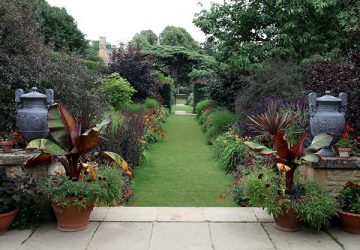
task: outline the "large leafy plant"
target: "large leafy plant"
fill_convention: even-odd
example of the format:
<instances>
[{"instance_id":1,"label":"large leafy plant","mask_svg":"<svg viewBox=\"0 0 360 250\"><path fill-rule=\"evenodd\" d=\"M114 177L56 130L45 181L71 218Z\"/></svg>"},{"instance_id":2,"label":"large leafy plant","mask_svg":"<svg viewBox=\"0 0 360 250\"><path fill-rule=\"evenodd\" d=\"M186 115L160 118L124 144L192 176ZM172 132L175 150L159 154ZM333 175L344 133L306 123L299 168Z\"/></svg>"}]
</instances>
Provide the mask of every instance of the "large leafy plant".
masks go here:
<instances>
[{"instance_id":1,"label":"large leafy plant","mask_svg":"<svg viewBox=\"0 0 360 250\"><path fill-rule=\"evenodd\" d=\"M100 133L105 127L111 123L111 119L107 119L84 133L81 133L81 123L75 120L75 119L67 109L62 104L54 104L49 108L48 115L48 125L50 133L56 143L47 139L36 139L30 142L26 148L29 151L41 151L36 153L24 163L25 167L35 166L52 159L59 161L64 167L67 176L77 179L79 179L81 173L85 170L89 172L92 165L85 163L90 160L89 153L100 143ZM112 152L105 151L92 154L96 157L101 156L107 157L114 161L117 165L122 167L125 173L131 174L131 170L127 163L123 160L121 156Z\"/></svg>"},{"instance_id":2,"label":"large leafy plant","mask_svg":"<svg viewBox=\"0 0 360 250\"><path fill-rule=\"evenodd\" d=\"M258 151L263 154L271 154L275 156L277 164L278 170L286 174L286 191L290 194L293 184L294 174L296 169L303 161L312 162L317 162L321 159L319 154L316 153L322 148L330 145L333 137L328 134L320 134L314 137L310 147L304 148L305 141L308 136L308 132L304 132L298 141L293 146L286 140L286 129L296 119L296 115L282 115L276 111L276 106L274 103L264 114L248 117L254 124L257 130L267 132L272 137L273 149L268 148L255 142L248 141L244 143L251 148Z\"/></svg>"}]
</instances>

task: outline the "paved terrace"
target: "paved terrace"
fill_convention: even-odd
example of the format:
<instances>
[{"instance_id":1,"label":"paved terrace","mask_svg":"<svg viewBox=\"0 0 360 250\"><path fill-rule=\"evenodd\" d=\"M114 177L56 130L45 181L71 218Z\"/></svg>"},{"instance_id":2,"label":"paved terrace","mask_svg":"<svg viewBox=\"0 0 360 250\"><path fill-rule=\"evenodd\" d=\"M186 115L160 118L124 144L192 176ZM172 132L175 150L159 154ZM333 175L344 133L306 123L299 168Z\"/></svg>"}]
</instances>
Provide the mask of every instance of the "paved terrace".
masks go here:
<instances>
[{"instance_id":1,"label":"paved terrace","mask_svg":"<svg viewBox=\"0 0 360 250\"><path fill-rule=\"evenodd\" d=\"M100 207L94 209L88 229L80 232L67 233L58 231L55 224L44 224L33 233L29 230L19 231L11 231L0 238L0 250L22 249L43 250L62 249L66 250L95 249L158 250L175 250L180 249L203 250L241 250L264 249L294 250L298 249L305 250L319 249L334 250L340 249L355 250L360 250L360 235L349 234L338 228L332 229L328 232L318 232L304 228L300 231L295 233L288 233L275 230L272 224L272 218L265 213L261 208L153 208L131 207Z\"/></svg>"}]
</instances>

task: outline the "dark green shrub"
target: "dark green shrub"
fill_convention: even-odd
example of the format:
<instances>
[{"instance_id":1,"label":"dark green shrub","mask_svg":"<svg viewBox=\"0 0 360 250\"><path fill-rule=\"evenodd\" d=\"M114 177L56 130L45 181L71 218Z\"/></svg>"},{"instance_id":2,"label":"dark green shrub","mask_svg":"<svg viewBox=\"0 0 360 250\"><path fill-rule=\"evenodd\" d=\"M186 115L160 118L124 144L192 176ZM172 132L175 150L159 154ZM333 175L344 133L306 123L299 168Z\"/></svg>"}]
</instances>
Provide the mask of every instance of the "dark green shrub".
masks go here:
<instances>
[{"instance_id":1,"label":"dark green shrub","mask_svg":"<svg viewBox=\"0 0 360 250\"><path fill-rule=\"evenodd\" d=\"M205 98L205 94L204 89L205 85L201 82L194 82L193 85L193 97L194 109L198 102L199 102Z\"/></svg>"},{"instance_id":2,"label":"dark green shrub","mask_svg":"<svg viewBox=\"0 0 360 250\"><path fill-rule=\"evenodd\" d=\"M39 226L45 219L44 208L39 206L34 200L20 199L17 203L17 207L19 208L19 212L17 214L15 219L10 228L11 229L24 229L35 228Z\"/></svg>"},{"instance_id":3,"label":"dark green shrub","mask_svg":"<svg viewBox=\"0 0 360 250\"><path fill-rule=\"evenodd\" d=\"M154 109L154 110L159 108L160 104L159 103L156 99L150 98L146 98L144 102L144 105L146 109Z\"/></svg>"},{"instance_id":4,"label":"dark green shrub","mask_svg":"<svg viewBox=\"0 0 360 250\"><path fill-rule=\"evenodd\" d=\"M203 126L204 126L206 133L207 137L211 140L217 139L216 138L216 137L223 133L227 131L233 122L234 122L238 119L238 115L226 109L219 109L221 110L216 110L213 112L208 116L206 121Z\"/></svg>"},{"instance_id":5,"label":"dark green shrub","mask_svg":"<svg viewBox=\"0 0 360 250\"><path fill-rule=\"evenodd\" d=\"M171 112L172 105L171 98L172 100L172 96L171 85L169 84L163 84L162 90L161 94L162 92L162 97L164 101L164 105L167 107L170 112Z\"/></svg>"}]
</instances>

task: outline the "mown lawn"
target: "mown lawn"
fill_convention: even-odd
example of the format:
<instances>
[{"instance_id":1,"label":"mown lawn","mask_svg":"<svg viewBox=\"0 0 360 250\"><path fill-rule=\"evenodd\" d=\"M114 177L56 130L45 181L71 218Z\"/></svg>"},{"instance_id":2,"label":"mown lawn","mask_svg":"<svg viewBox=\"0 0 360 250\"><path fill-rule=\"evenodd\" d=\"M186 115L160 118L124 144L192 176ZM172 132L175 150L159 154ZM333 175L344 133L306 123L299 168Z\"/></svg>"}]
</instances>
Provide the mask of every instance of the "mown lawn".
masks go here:
<instances>
[{"instance_id":1,"label":"mown lawn","mask_svg":"<svg viewBox=\"0 0 360 250\"><path fill-rule=\"evenodd\" d=\"M151 146L151 149L147 153L147 163L143 166L138 167L135 171L134 188L135 199L130 203L139 206L191 206L195 207L200 206L236 206L230 198L224 200L219 197L227 192L227 187L232 181L232 177L224 174L226 173L217 167L212 146L207 145L205 136L202 132L194 116L179 116L171 115L165 125L166 133L166 138L162 141Z\"/></svg>"}]
</instances>

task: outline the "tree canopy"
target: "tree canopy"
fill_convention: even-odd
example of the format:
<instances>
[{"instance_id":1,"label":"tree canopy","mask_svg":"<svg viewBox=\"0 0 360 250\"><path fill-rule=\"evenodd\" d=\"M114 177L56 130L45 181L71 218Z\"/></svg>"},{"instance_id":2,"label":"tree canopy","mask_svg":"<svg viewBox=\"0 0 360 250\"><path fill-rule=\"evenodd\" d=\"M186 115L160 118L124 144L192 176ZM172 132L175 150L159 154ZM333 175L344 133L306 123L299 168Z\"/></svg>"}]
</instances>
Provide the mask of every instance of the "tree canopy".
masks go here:
<instances>
[{"instance_id":1,"label":"tree canopy","mask_svg":"<svg viewBox=\"0 0 360 250\"><path fill-rule=\"evenodd\" d=\"M206 55L192 50L186 49L185 47L164 45L158 46L148 46L144 47L142 52L143 56L149 56L155 58L155 67L159 70L170 75L178 83L184 83L188 84L190 79L191 75L189 75L193 70L198 68L207 69L211 68L216 67L217 63L215 59L211 56Z\"/></svg>"},{"instance_id":2,"label":"tree canopy","mask_svg":"<svg viewBox=\"0 0 360 250\"><path fill-rule=\"evenodd\" d=\"M333 52L350 47L353 37L354 29L360 30L357 14L350 14L360 5L354 1L328 0L317 1L311 0L298 1L288 0L269 1L265 0L229 0L221 4L212 4L210 10L202 10L194 20L195 25L202 29L204 33L208 35L210 40L218 45L219 59L239 67L245 67L251 64L261 63L270 58L278 57L289 58L299 61L310 58L315 55L325 56Z\"/></svg>"},{"instance_id":3,"label":"tree canopy","mask_svg":"<svg viewBox=\"0 0 360 250\"><path fill-rule=\"evenodd\" d=\"M156 45L158 42L158 36L151 30L143 30L138 33L136 33L130 42L130 47L133 49L137 49L135 48L139 45L142 47L149 45Z\"/></svg>"},{"instance_id":4,"label":"tree canopy","mask_svg":"<svg viewBox=\"0 0 360 250\"><path fill-rule=\"evenodd\" d=\"M44 35L46 43L53 43L55 50L67 49L70 51L77 51L83 53L87 46L87 42L83 33L79 30L75 21L73 17L67 13L66 9L51 6L44 0L37 0L36 4L39 9L39 18L41 19L42 23L41 31Z\"/></svg>"},{"instance_id":5,"label":"tree canopy","mask_svg":"<svg viewBox=\"0 0 360 250\"><path fill-rule=\"evenodd\" d=\"M160 40L160 45L180 46L184 47L188 49L196 50L199 48L198 44L192 37L184 28L180 27L171 26L167 26L161 33L159 38Z\"/></svg>"}]
</instances>

